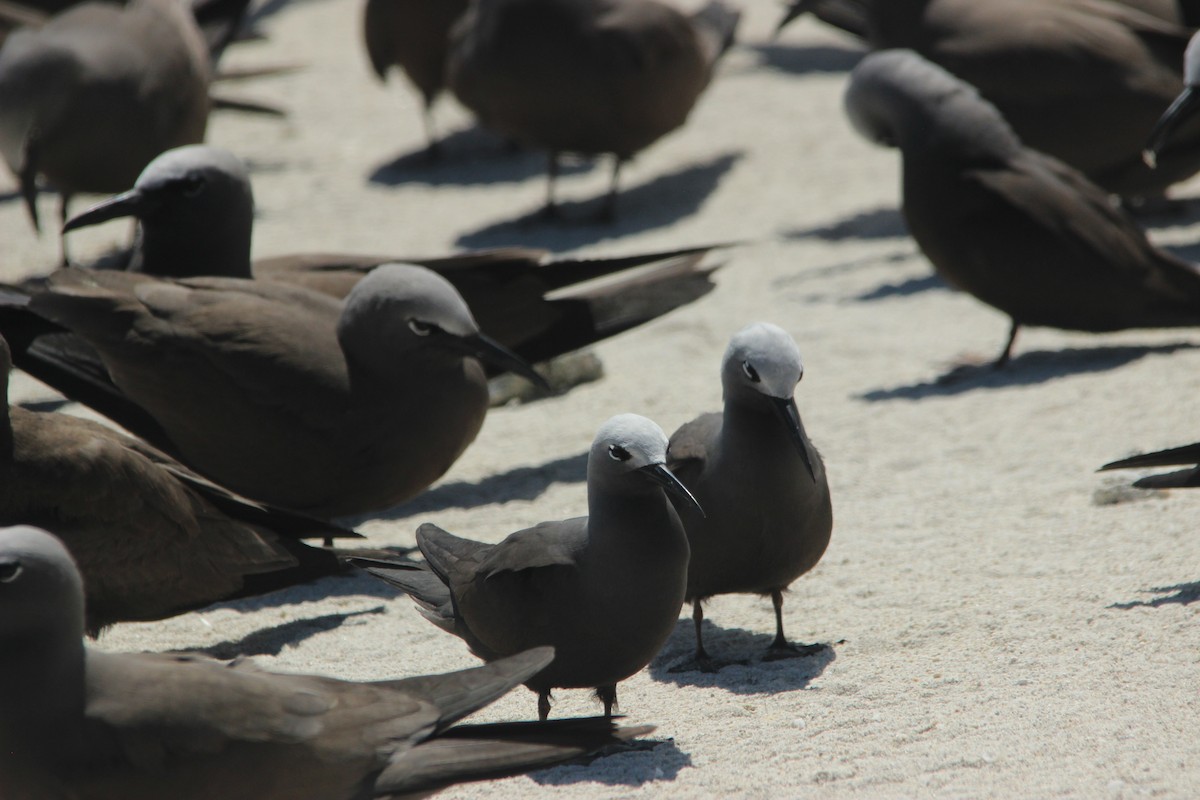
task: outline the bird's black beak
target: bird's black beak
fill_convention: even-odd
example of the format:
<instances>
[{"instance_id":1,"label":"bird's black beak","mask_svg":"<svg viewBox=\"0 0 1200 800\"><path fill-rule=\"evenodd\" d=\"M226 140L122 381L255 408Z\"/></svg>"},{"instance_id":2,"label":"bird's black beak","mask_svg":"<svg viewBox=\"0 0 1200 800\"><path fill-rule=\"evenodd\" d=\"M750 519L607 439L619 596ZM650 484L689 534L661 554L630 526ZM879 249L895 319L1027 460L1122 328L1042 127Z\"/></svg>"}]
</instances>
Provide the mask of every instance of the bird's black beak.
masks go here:
<instances>
[{"instance_id":1,"label":"bird's black beak","mask_svg":"<svg viewBox=\"0 0 1200 800\"><path fill-rule=\"evenodd\" d=\"M104 201L71 218L63 225L62 232L64 234L76 229L96 225L114 219L124 217L139 217L147 209L147 199L144 193L135 188Z\"/></svg>"},{"instance_id":2,"label":"bird's black beak","mask_svg":"<svg viewBox=\"0 0 1200 800\"><path fill-rule=\"evenodd\" d=\"M1194 114L1196 109L1200 104L1200 93L1188 85L1178 96L1157 122L1148 139L1142 154L1144 162L1151 168L1155 167L1159 153L1167 146L1170 135L1178 125Z\"/></svg>"},{"instance_id":3,"label":"bird's black beak","mask_svg":"<svg viewBox=\"0 0 1200 800\"><path fill-rule=\"evenodd\" d=\"M815 470L812 456L794 398L776 398L772 397L772 404L788 430L792 441L815 483L816 479Z\"/></svg>"},{"instance_id":4,"label":"bird's black beak","mask_svg":"<svg viewBox=\"0 0 1200 800\"><path fill-rule=\"evenodd\" d=\"M450 336L453 343L463 351L499 369L516 373L526 378L535 385L547 391L552 389L542 376L524 359L497 341L480 332L467 336Z\"/></svg>"},{"instance_id":5,"label":"bird's black beak","mask_svg":"<svg viewBox=\"0 0 1200 800\"><path fill-rule=\"evenodd\" d=\"M702 516L706 516L703 509L692 494L664 464L658 463L641 467L638 471L645 475L653 481L661 486L669 493L674 495Z\"/></svg>"}]
</instances>

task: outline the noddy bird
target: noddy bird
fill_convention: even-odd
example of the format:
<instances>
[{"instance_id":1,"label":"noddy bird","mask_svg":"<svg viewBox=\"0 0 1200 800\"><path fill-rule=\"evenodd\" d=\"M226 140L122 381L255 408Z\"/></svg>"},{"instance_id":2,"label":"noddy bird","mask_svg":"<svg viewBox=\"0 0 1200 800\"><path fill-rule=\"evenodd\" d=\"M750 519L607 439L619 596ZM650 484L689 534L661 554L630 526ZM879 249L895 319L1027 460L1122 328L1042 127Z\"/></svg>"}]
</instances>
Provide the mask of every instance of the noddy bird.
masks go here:
<instances>
[{"instance_id":1,"label":"noddy bird","mask_svg":"<svg viewBox=\"0 0 1200 800\"><path fill-rule=\"evenodd\" d=\"M982 96L996 106L1026 145L1064 161L1108 191L1132 199L1156 196L1200 169L1200 119L1183 126L1159 159L1158 169L1151 170L1140 157L1147 133L1183 87L1181 68L1191 30L1122 4L1103 0L867 0L869 41L873 49L910 48L978 89Z\"/></svg>"},{"instance_id":2,"label":"noddy bird","mask_svg":"<svg viewBox=\"0 0 1200 800\"><path fill-rule=\"evenodd\" d=\"M560 153L611 154L615 157L610 189L601 213L605 218L614 218L620 165L660 138L683 124L711 78L716 62L732 43L740 12L717 0L688 16L657 0L473 0L452 31L447 70L450 89L483 125L528 146L549 152L548 191L544 214L557 214L554 190Z\"/></svg>"},{"instance_id":3,"label":"noddy bird","mask_svg":"<svg viewBox=\"0 0 1200 800\"><path fill-rule=\"evenodd\" d=\"M339 572L342 564L334 553L302 544L300 537L355 536L350 532L320 521L247 501L204 479L152 447L99 424L64 414L35 412L7 405L9 350L0 337L0 389L4 390L6 412L0 420L0 525L35 524L52 530L70 549L85 575L87 595L87 631L92 635L118 621L159 619L229 599L254 595Z\"/></svg>"},{"instance_id":4,"label":"noddy bird","mask_svg":"<svg viewBox=\"0 0 1200 800\"><path fill-rule=\"evenodd\" d=\"M432 117L432 106L445 87L445 73L450 29L467 8L467 0L367 0L364 12L363 33L366 50L374 71L381 81L386 81L389 69L394 66L402 69L421 94L423 102L423 117L430 158L440 155L440 148Z\"/></svg>"},{"instance_id":5,"label":"noddy bird","mask_svg":"<svg viewBox=\"0 0 1200 800\"><path fill-rule=\"evenodd\" d=\"M266 279L300 285L341 298L372 268L390 261L412 262L435 270L456 286L483 329L530 361L542 361L632 328L706 294L713 286L709 276L713 267L701 267L710 246L606 259L552 259L547 251L527 248L507 248L434 258L400 258L375 255L289 254L250 262L254 204L250 179L244 166L234 154L217 147L198 145L169 150L148 164L131 190L103 202L67 221L66 232L128 215L139 219L139 235L129 269L169 277L208 275Z\"/></svg>"},{"instance_id":6,"label":"noddy bird","mask_svg":"<svg viewBox=\"0 0 1200 800\"><path fill-rule=\"evenodd\" d=\"M910 232L932 265L948 282L1012 317L1010 337L995 366L1006 364L1021 324L1095 332L1125 329L1200 325L1200 269L1151 245L1137 224L1081 173L1054 158L1025 147L998 111L968 84L911 51L901 50L869 54L854 70L845 98L846 110L855 128L871 142L900 148L903 164L903 211Z\"/></svg>"},{"instance_id":7,"label":"noddy bird","mask_svg":"<svg viewBox=\"0 0 1200 800\"><path fill-rule=\"evenodd\" d=\"M62 543L42 530L24 526L0 529L0 794L7 798L95 798L205 800L358 800L423 796L456 783L502 777L553 764L650 731L650 727L617 729L611 721L593 718L547 723L455 725L460 719L495 700L550 662L554 651L543 647L471 670L397 680L353 682L318 676L278 674L260 670L248 659L225 663L195 655L109 653L83 645L84 597L79 574Z\"/></svg>"},{"instance_id":8,"label":"noddy bird","mask_svg":"<svg viewBox=\"0 0 1200 800\"><path fill-rule=\"evenodd\" d=\"M806 13L811 13L824 23L864 40L869 39L872 0L793 0L788 5L784 16L776 28L776 34L794 20ZM1163 21L1191 28L1200 26L1200 3L1195 0L1110 0ZM1110 10L1103 4L1093 4L1094 13L1104 16ZM980 0L978 6L993 0ZM1044 0L1045 4L1058 0Z\"/></svg>"},{"instance_id":9,"label":"noddy bird","mask_svg":"<svg viewBox=\"0 0 1200 800\"><path fill-rule=\"evenodd\" d=\"M30 304L35 312L71 330L95 348L116 387L157 421L184 463L246 497L327 518L386 509L414 496L442 475L476 437L488 407L487 383L480 359L492 360L537 382L542 380L530 366L480 331L464 301L448 282L426 269L409 265L382 265L357 284L344 302L299 287L233 278L201 278L173 281L124 272L94 272L73 268L57 271Z\"/></svg>"},{"instance_id":10,"label":"noddy bird","mask_svg":"<svg viewBox=\"0 0 1200 800\"><path fill-rule=\"evenodd\" d=\"M1141 488L1163 489L1168 488L1189 488L1200 487L1200 442L1189 445L1143 454L1111 462L1101 467L1100 471L1119 469L1131 469L1166 466L1193 465L1189 468L1168 473L1146 476L1134 481L1133 486Z\"/></svg>"},{"instance_id":11,"label":"noddy bird","mask_svg":"<svg viewBox=\"0 0 1200 800\"><path fill-rule=\"evenodd\" d=\"M70 196L77 192L119 192L130 187L148 162L167 148L203 141L210 106L208 92L211 68L205 42L187 7L172 0L130 0L125 6L99 2L82 4L63 12L38 29L22 29L11 34L0 48L0 153L19 180L21 191L35 228L40 228L36 206L37 178L41 176L62 194L60 213L65 222Z\"/></svg>"},{"instance_id":12,"label":"noddy bird","mask_svg":"<svg viewBox=\"0 0 1200 800\"><path fill-rule=\"evenodd\" d=\"M805 432L794 398L794 390L803 376L803 364L796 342L779 326L759 322L740 329L731 339L722 361L723 412L705 414L679 428L670 439L667 464L707 512L703 515L681 511L691 550L686 600L692 602L697 645L692 666L711 671L715 667L702 642L703 601L718 594L743 593L770 595L775 609L776 635L765 658L770 660L808 655L820 649L819 645L792 646L785 637L782 618L783 590L818 563L830 540L833 521L830 493L823 461Z\"/></svg>"},{"instance_id":13,"label":"noddy bird","mask_svg":"<svg viewBox=\"0 0 1200 800\"><path fill-rule=\"evenodd\" d=\"M548 718L552 688L594 687L609 717L617 701L616 684L648 665L675 626L686 590L688 545L680 520L665 491L701 513L693 497L665 466L667 438L656 424L638 415L622 414L605 421L596 435L588 459L588 515L523 529L494 545L459 538L429 523L417 529L418 546L428 562L424 570L391 567L382 562L351 560L411 596L431 623L463 639L475 655L489 661L535 646L552 644L557 654L554 662L524 683L538 694L539 719Z\"/></svg>"}]
</instances>

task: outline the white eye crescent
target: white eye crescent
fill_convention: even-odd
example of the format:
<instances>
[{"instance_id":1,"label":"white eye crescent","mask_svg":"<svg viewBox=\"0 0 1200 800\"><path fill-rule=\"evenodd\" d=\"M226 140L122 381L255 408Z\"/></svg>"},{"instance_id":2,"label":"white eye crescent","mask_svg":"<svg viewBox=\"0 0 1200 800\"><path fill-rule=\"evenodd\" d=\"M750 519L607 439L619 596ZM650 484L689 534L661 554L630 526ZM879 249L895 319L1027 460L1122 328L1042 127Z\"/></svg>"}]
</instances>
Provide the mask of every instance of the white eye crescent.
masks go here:
<instances>
[{"instance_id":1,"label":"white eye crescent","mask_svg":"<svg viewBox=\"0 0 1200 800\"><path fill-rule=\"evenodd\" d=\"M751 382L756 383L762 382L758 373L749 361L743 361L742 366L743 371L746 376Z\"/></svg>"},{"instance_id":2,"label":"white eye crescent","mask_svg":"<svg viewBox=\"0 0 1200 800\"><path fill-rule=\"evenodd\" d=\"M623 462L628 460L631 458L631 454L624 448L618 445L610 445L608 449L609 455L615 460Z\"/></svg>"},{"instance_id":3,"label":"white eye crescent","mask_svg":"<svg viewBox=\"0 0 1200 800\"><path fill-rule=\"evenodd\" d=\"M421 321L416 319L409 319L408 324L410 329L415 334L419 336L428 336L436 330L436 326Z\"/></svg>"}]
</instances>

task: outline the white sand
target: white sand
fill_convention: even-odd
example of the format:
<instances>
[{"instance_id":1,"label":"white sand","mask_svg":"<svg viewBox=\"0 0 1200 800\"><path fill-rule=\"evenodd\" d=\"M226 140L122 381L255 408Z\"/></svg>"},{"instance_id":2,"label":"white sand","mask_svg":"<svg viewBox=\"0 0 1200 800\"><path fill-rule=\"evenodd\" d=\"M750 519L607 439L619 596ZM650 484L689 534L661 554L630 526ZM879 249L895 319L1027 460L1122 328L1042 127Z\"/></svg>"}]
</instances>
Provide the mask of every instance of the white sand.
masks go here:
<instances>
[{"instance_id":1,"label":"white sand","mask_svg":"<svg viewBox=\"0 0 1200 800\"><path fill-rule=\"evenodd\" d=\"M633 723L654 722L663 743L654 750L448 792L453 797L913 797L1194 797L1200 794L1200 737L1196 737L1200 659L1200 491L1155 495L1144 501L1098 506L1095 491L1132 478L1095 475L1098 465L1126 454L1193 441L1200 381L1200 332L1184 330L1093 336L1034 329L1022 334L1012 369L945 388L933 382L960 357L993 357L1008 328L1003 315L937 284L898 220L898 156L869 146L850 132L839 103L854 45L809 21L769 43L777 3L757 0L744 18L743 37L686 128L653 147L626 169L619 225L557 229L509 224L543 199L540 156L501 154L486 138L454 137L460 158L444 167L409 167L395 186L367 182L375 168L424 144L413 95L397 83L383 88L372 79L358 40L359 1L293 2L264 24L271 41L237 48L231 64L302 59L304 72L222 90L280 102L292 110L289 122L219 115L209 140L232 148L252 164L259 210L255 255L301 250L434 254L465 246L526 244L612 255L738 237L755 243L732 252L714 293L690 308L598 347L609 377L558 399L492 412L478 441L426 497L362 526L373 543L408 544L423 520L490 541L531 523L585 512L582 455L603 418L625 410L647 414L668 430L719 404L718 364L729 333L751 319L777 321L798 339L808 369L798 397L806 424L829 464L837 520L832 544L820 566L797 582L785 608L789 635L800 641L839 642L826 657L726 669L715 676L665 673L693 645L687 613L659 660L620 686L622 709ZM244 645L269 667L365 679L447 670L476 664L460 642L422 620L408 601L367 578L348 577L153 624L117 626L100 644L116 650L206 647L266 631ZM716 656L757 656L773 632L769 601L730 595L709 604L707 640ZM4 277L47 270L58 253L54 236L34 239L18 202L0 204ZM588 200L603 193L608 170L603 166L562 180L563 197ZM477 718L529 718L534 697L519 689ZM562 691L554 715L596 714L599 705L584 691ZM118 222L72 240L80 254L119 239L129 228ZM436 111L444 131L464 129L464 113L447 100ZM1200 241L1200 226L1180 226L1155 235L1183 245ZM14 385L15 399L46 397L46 390L21 377ZM839 236L811 235L835 225Z\"/></svg>"}]
</instances>

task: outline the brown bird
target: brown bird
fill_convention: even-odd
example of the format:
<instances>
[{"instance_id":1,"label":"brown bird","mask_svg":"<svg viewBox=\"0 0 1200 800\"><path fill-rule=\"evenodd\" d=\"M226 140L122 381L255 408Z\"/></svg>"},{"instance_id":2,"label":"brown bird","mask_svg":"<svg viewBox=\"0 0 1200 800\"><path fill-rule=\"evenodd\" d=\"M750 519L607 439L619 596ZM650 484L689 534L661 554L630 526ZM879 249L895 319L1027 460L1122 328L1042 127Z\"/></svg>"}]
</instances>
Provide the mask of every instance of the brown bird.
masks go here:
<instances>
[{"instance_id":1,"label":"brown bird","mask_svg":"<svg viewBox=\"0 0 1200 800\"><path fill-rule=\"evenodd\" d=\"M846 110L856 129L871 142L900 148L903 165L903 211L910 232L933 266L948 282L1012 317L1009 341L995 365L1006 363L1020 325L1036 325L1095 332L1125 329L1200 325L1200 269L1151 245L1135 222L1082 174L1054 158L1025 147L997 110L968 84L909 50L869 54L854 71L845 98Z\"/></svg>"},{"instance_id":2,"label":"brown bird","mask_svg":"<svg viewBox=\"0 0 1200 800\"><path fill-rule=\"evenodd\" d=\"M6 411L0 426L0 525L31 524L52 530L71 550L85 577L87 594L87 630L92 635L118 621L159 619L224 600L259 594L341 571L341 565L334 553L302 544L299 538L355 535L330 524L248 501L198 476L158 450L104 426L65 414L37 413L6 404L10 363L7 344L0 338L0 385L4 390Z\"/></svg>"},{"instance_id":3,"label":"brown bird","mask_svg":"<svg viewBox=\"0 0 1200 800\"><path fill-rule=\"evenodd\" d=\"M447 82L460 101L476 114L482 124L529 146L549 152L549 181L545 214L557 214L554 191L559 155L566 152L590 155L610 153L615 157L610 190L601 215L614 217L620 166L650 144L683 124L711 78L716 61L731 44L740 13L716 0L689 17L657 0L474 0L452 31Z\"/></svg>"},{"instance_id":4,"label":"brown bird","mask_svg":"<svg viewBox=\"0 0 1200 800\"><path fill-rule=\"evenodd\" d=\"M156 420L185 464L248 497L327 518L385 509L410 498L441 476L467 447L481 428L489 400L482 358L541 382L530 366L481 332L459 294L437 274L412 265L383 265L358 283L344 302L299 287L233 278L201 278L173 281L124 272L58 271L30 304L34 311L79 335L96 349L115 386Z\"/></svg>"},{"instance_id":5,"label":"brown bird","mask_svg":"<svg viewBox=\"0 0 1200 800\"><path fill-rule=\"evenodd\" d=\"M1134 469L1166 466L1193 465L1189 468L1168 473L1144 476L1133 482L1134 487L1159 489L1200 487L1200 442L1189 445L1143 454L1111 462L1101 467L1100 471L1119 469Z\"/></svg>"},{"instance_id":6,"label":"brown bird","mask_svg":"<svg viewBox=\"0 0 1200 800\"><path fill-rule=\"evenodd\" d=\"M151 158L171 147L203 141L209 109L210 64L204 40L187 8L171 0L132 0L124 6L108 3L85 3L62 12L39 29L22 29L11 34L0 48L0 153L15 174L35 228L39 227L36 205L37 179L42 177L62 194L61 215L65 222L70 196L77 192L116 192L128 189Z\"/></svg>"},{"instance_id":7,"label":"brown bird","mask_svg":"<svg viewBox=\"0 0 1200 800\"><path fill-rule=\"evenodd\" d=\"M717 666L702 646L702 601L719 594L744 593L771 595L775 612L777 632L765 658L771 660L808 655L822 648L818 645L794 646L785 639L782 616L783 590L818 563L830 540L833 521L830 492L823 461L804 430L793 395L804 369L796 342L782 328L766 323L753 323L734 334L722 362L723 412L705 414L679 428L671 437L667 464L705 510L705 515L681 511L691 550L686 601L692 601L697 645L692 663L672 668L711 671Z\"/></svg>"},{"instance_id":8,"label":"brown bird","mask_svg":"<svg viewBox=\"0 0 1200 800\"><path fill-rule=\"evenodd\" d=\"M1161 156L1156 171L1143 164L1141 154L1147 133L1183 87L1181 68L1190 30L1120 3L1103 0L867 0L868 39L873 49L910 48L978 89L982 96L996 106L1026 146L1048 154L1076 168L1106 190L1128 198L1153 197L1200 169L1200 119L1183 126Z\"/></svg>"},{"instance_id":9,"label":"brown bird","mask_svg":"<svg viewBox=\"0 0 1200 800\"><path fill-rule=\"evenodd\" d=\"M423 96L423 116L430 158L440 155L440 148L432 117L432 106L444 88L449 33L454 23L467 8L467 0L367 0L364 13L363 32L366 49L373 68L380 80L385 82L389 68L395 66L402 70Z\"/></svg>"},{"instance_id":10,"label":"brown bird","mask_svg":"<svg viewBox=\"0 0 1200 800\"><path fill-rule=\"evenodd\" d=\"M664 465L668 438L651 420L632 414L621 414L606 421L595 436L588 459L588 516L548 522L514 533L495 546L459 538L429 523L421 526L416 537L427 562L427 569L397 568L382 562L354 561L378 577L408 593L432 623L464 640L474 654L488 661L540 645L553 645L557 654L554 662L524 683L538 693L539 719L547 719L552 688L594 687L608 717L617 701L616 684L648 665L676 625L686 585L688 546L680 520L664 489L701 514L695 500Z\"/></svg>"},{"instance_id":11,"label":"brown bird","mask_svg":"<svg viewBox=\"0 0 1200 800\"><path fill-rule=\"evenodd\" d=\"M561 762L650 731L649 727L617 729L609 720L575 719L546 723L454 724L496 699L549 663L554 651L544 647L470 670L397 680L353 682L318 676L267 673L245 659L227 664L195 655L110 653L83 646L84 601L80 577L68 553L54 537L34 527L0 529L0 795L17 800L47 800L51 798L120 798L124 800L356 800L421 797L456 783L502 777Z\"/></svg>"}]
</instances>

